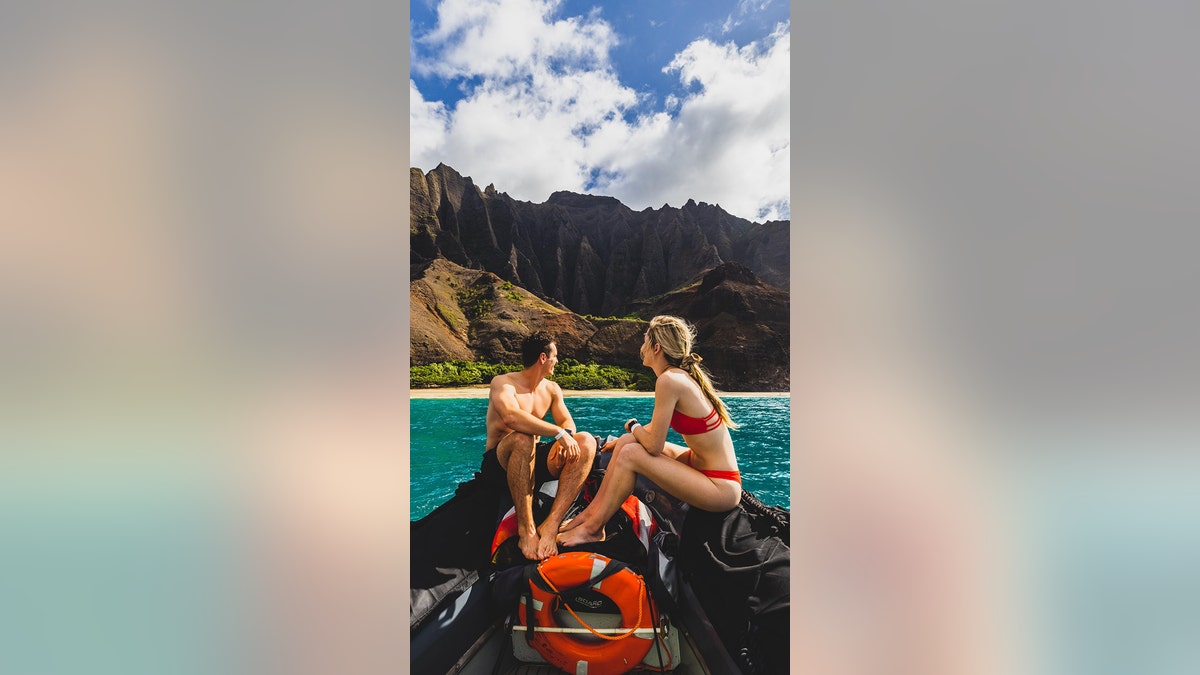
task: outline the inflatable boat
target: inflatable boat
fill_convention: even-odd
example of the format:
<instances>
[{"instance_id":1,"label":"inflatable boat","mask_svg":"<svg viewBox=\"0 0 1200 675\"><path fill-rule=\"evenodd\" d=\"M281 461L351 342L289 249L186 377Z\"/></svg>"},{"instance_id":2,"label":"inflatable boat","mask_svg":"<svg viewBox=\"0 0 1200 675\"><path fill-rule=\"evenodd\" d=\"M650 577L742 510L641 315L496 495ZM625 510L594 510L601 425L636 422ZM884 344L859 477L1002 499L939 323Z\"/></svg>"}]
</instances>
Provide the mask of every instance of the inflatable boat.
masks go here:
<instances>
[{"instance_id":1,"label":"inflatable boat","mask_svg":"<svg viewBox=\"0 0 1200 675\"><path fill-rule=\"evenodd\" d=\"M788 672L789 546L789 514L785 508L764 505L744 490L740 505L722 514L688 508L642 477L618 522L612 521L603 546L563 548L560 554L538 564L520 558L515 537L504 537L505 517L513 513L507 486L475 474L444 504L411 525L410 672L422 675L551 675L564 672L593 675L630 672L669 672L681 675L759 675ZM609 455L600 453L587 482L593 489L602 478ZM535 497L535 516L552 501L554 483L548 483ZM590 496L587 484L576 504L581 508Z\"/></svg>"}]
</instances>

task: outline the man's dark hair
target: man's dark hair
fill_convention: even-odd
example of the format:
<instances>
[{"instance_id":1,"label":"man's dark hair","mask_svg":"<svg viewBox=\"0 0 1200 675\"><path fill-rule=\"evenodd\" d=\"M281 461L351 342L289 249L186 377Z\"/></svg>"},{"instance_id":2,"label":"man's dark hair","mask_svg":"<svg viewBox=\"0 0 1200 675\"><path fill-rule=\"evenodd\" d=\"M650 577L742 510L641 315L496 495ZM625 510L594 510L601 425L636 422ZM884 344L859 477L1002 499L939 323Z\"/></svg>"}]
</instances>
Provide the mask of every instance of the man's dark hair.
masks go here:
<instances>
[{"instance_id":1,"label":"man's dark hair","mask_svg":"<svg viewBox=\"0 0 1200 675\"><path fill-rule=\"evenodd\" d=\"M527 368L535 364L538 360L540 355L544 353L548 355L550 345L554 343L554 338L548 333L544 331L538 331L524 338L522 345L522 360L523 366Z\"/></svg>"}]
</instances>

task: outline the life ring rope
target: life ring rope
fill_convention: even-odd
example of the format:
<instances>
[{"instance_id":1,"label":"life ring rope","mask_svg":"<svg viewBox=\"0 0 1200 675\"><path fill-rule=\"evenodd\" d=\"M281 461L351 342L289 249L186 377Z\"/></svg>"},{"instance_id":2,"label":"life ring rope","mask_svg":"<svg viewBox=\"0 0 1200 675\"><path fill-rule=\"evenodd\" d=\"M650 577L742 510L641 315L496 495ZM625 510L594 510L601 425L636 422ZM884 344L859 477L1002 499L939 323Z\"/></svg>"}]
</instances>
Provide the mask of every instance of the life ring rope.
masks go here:
<instances>
[{"instance_id":1,"label":"life ring rope","mask_svg":"<svg viewBox=\"0 0 1200 675\"><path fill-rule=\"evenodd\" d=\"M526 577L529 589L518 609L519 620L526 625L525 639L550 663L568 672L588 672L597 675L618 675L638 666L656 642L651 597L643 577L623 563L595 553L570 552L556 555L526 567ZM582 620L566 598L572 593L589 587L615 601L621 610L620 635L605 634ZM563 605L582 627L560 632L541 631L539 626L560 629L555 615ZM571 633L584 637L589 633L600 640L591 641L574 638ZM540 608L534 609L535 602L540 602Z\"/></svg>"},{"instance_id":2,"label":"life ring rope","mask_svg":"<svg viewBox=\"0 0 1200 675\"><path fill-rule=\"evenodd\" d=\"M644 581L639 579L638 606L638 614L633 626L629 631L617 636L611 636L600 633L579 616L568 603L562 603L568 612L585 628L593 635L604 640L613 641L625 639L634 635L638 630L642 621L645 602L646 587ZM545 574L539 564L538 569L539 575L542 579L557 596L561 597L561 592Z\"/></svg>"}]
</instances>

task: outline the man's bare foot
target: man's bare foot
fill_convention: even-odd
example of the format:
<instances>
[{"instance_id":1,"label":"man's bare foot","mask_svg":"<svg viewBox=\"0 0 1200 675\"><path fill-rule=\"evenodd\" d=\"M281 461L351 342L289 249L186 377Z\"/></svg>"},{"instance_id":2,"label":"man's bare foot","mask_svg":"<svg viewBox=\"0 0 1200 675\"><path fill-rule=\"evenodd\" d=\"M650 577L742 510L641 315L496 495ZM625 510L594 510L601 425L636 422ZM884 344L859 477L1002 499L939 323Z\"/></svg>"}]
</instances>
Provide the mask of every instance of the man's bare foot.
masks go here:
<instances>
[{"instance_id":1,"label":"man's bare foot","mask_svg":"<svg viewBox=\"0 0 1200 675\"><path fill-rule=\"evenodd\" d=\"M556 539L558 529L558 525L548 526L548 523L544 523L538 530L539 540L537 548L538 561L558 554Z\"/></svg>"},{"instance_id":2,"label":"man's bare foot","mask_svg":"<svg viewBox=\"0 0 1200 675\"><path fill-rule=\"evenodd\" d=\"M538 557L539 546L541 538L536 531L528 535L519 535L519 547L524 557L530 560L539 560L543 558Z\"/></svg>"}]
</instances>

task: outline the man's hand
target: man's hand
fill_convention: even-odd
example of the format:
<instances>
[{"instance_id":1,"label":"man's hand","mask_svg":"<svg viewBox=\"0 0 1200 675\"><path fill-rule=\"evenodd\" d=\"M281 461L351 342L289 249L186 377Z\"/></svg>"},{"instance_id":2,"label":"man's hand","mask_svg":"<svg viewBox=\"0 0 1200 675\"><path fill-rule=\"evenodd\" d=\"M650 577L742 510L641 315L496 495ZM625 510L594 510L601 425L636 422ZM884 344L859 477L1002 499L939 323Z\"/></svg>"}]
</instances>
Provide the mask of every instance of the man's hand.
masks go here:
<instances>
[{"instance_id":1,"label":"man's hand","mask_svg":"<svg viewBox=\"0 0 1200 675\"><path fill-rule=\"evenodd\" d=\"M562 436L557 442L560 446L559 453L565 461L573 461L577 459L581 456L581 449L578 443L568 429L568 433Z\"/></svg>"}]
</instances>

